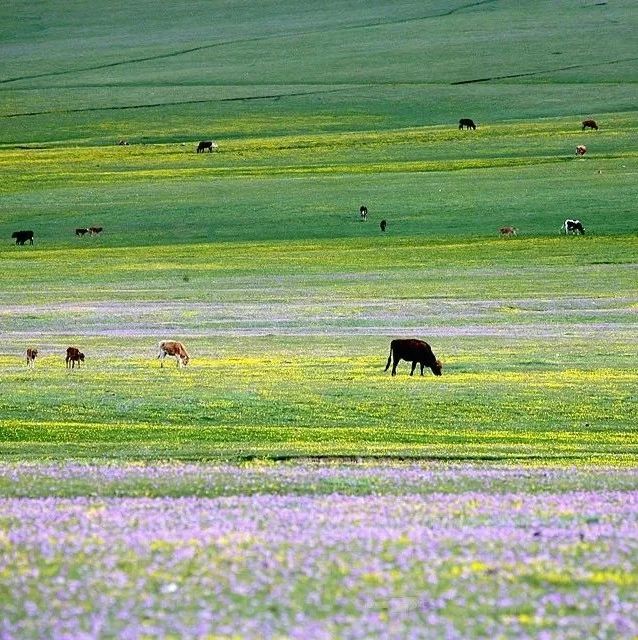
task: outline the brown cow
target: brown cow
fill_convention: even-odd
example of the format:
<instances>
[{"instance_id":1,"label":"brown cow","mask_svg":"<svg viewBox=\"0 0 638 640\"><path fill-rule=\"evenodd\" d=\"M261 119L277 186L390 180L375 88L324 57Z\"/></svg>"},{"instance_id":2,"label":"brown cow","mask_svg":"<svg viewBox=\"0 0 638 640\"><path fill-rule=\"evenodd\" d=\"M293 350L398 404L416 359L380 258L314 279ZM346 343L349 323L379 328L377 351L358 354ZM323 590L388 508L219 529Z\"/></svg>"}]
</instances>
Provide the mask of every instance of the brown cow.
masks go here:
<instances>
[{"instance_id":1,"label":"brown cow","mask_svg":"<svg viewBox=\"0 0 638 640\"><path fill-rule=\"evenodd\" d=\"M586 130L584 129L589 128L596 130L598 130L598 126L595 120L591 119L587 119L589 120L584 120L582 123L582 130Z\"/></svg>"},{"instance_id":2,"label":"brown cow","mask_svg":"<svg viewBox=\"0 0 638 640\"><path fill-rule=\"evenodd\" d=\"M84 362L85 356L78 348L74 347L68 347L66 351L66 355L65 362L67 368L74 368L76 363L80 367L81 362Z\"/></svg>"},{"instance_id":3,"label":"brown cow","mask_svg":"<svg viewBox=\"0 0 638 640\"><path fill-rule=\"evenodd\" d=\"M187 365L190 359L188 354L185 349L184 345L180 342L172 340L159 342L159 352L157 358L161 360L161 367L163 367L163 362L165 357L168 356L176 357L178 369Z\"/></svg>"},{"instance_id":4,"label":"brown cow","mask_svg":"<svg viewBox=\"0 0 638 640\"><path fill-rule=\"evenodd\" d=\"M412 376L418 362L420 365L421 376L423 376L425 366L429 367L436 377L442 375L442 364L434 355L429 344L421 340L415 339L396 339L391 341L390 352L384 371L387 371L390 366L391 361L393 361L392 376L396 375L396 369L400 360L412 361L412 366L410 374Z\"/></svg>"},{"instance_id":5,"label":"brown cow","mask_svg":"<svg viewBox=\"0 0 638 640\"><path fill-rule=\"evenodd\" d=\"M584 156L587 151L587 147L584 145L578 145L576 148L576 155L579 156Z\"/></svg>"},{"instance_id":6,"label":"brown cow","mask_svg":"<svg viewBox=\"0 0 638 640\"><path fill-rule=\"evenodd\" d=\"M27 366L34 366L35 360L37 356L38 352L38 350L34 348L27 348L26 353L26 360Z\"/></svg>"},{"instance_id":7,"label":"brown cow","mask_svg":"<svg viewBox=\"0 0 638 640\"><path fill-rule=\"evenodd\" d=\"M501 236L504 237L509 237L517 235L517 233L518 229L514 227L508 226L504 227L501 227L499 230Z\"/></svg>"},{"instance_id":8,"label":"brown cow","mask_svg":"<svg viewBox=\"0 0 638 640\"><path fill-rule=\"evenodd\" d=\"M103 227L89 227L88 230L89 234L92 235L96 235L102 232L103 231Z\"/></svg>"}]
</instances>

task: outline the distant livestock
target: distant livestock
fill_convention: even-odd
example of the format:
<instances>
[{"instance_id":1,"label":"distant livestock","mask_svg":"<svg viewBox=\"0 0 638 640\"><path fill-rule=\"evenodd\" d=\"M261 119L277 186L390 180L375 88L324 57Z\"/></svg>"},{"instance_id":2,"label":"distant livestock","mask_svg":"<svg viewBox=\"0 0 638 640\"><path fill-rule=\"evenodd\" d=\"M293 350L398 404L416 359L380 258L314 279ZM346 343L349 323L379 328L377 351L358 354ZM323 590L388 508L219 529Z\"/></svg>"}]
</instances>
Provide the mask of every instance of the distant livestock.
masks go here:
<instances>
[{"instance_id":1,"label":"distant livestock","mask_svg":"<svg viewBox=\"0 0 638 640\"><path fill-rule=\"evenodd\" d=\"M75 235L78 236L83 236L88 233L89 233L89 228L76 228L75 231Z\"/></svg>"},{"instance_id":2,"label":"distant livestock","mask_svg":"<svg viewBox=\"0 0 638 640\"><path fill-rule=\"evenodd\" d=\"M103 227L89 227L88 230L89 234L92 235L96 235L100 234L103 230Z\"/></svg>"},{"instance_id":3,"label":"distant livestock","mask_svg":"<svg viewBox=\"0 0 638 640\"><path fill-rule=\"evenodd\" d=\"M476 125L472 119L466 118L461 118L459 121L459 130L466 128L466 129L470 129L474 130L476 129Z\"/></svg>"},{"instance_id":4,"label":"distant livestock","mask_svg":"<svg viewBox=\"0 0 638 640\"><path fill-rule=\"evenodd\" d=\"M123 146L128 146L129 144L130 143L126 140L122 140L124 139L118 141L118 145Z\"/></svg>"},{"instance_id":5,"label":"distant livestock","mask_svg":"<svg viewBox=\"0 0 638 640\"><path fill-rule=\"evenodd\" d=\"M211 141L200 141L196 149L197 153L201 153L206 151L211 152L215 149L216 150L218 146L215 142Z\"/></svg>"},{"instance_id":6,"label":"distant livestock","mask_svg":"<svg viewBox=\"0 0 638 640\"><path fill-rule=\"evenodd\" d=\"M442 376L442 363L435 357L429 344L421 340L415 339L396 339L391 341L390 352L384 371L387 371L392 360L392 376L396 376L396 370L398 363L402 360L411 361L412 365L410 375L412 376L418 363L420 367L421 376L423 376L425 366L429 367L436 376Z\"/></svg>"},{"instance_id":7,"label":"distant livestock","mask_svg":"<svg viewBox=\"0 0 638 640\"><path fill-rule=\"evenodd\" d=\"M576 155L579 156L584 156L587 151L587 147L584 145L578 145L576 148Z\"/></svg>"},{"instance_id":8,"label":"distant livestock","mask_svg":"<svg viewBox=\"0 0 638 640\"><path fill-rule=\"evenodd\" d=\"M34 348L27 348L26 353L26 360L27 366L34 366L35 360L37 356L38 352L38 350Z\"/></svg>"},{"instance_id":9,"label":"distant livestock","mask_svg":"<svg viewBox=\"0 0 638 640\"><path fill-rule=\"evenodd\" d=\"M501 236L504 237L509 237L517 235L517 228L510 226L504 226L506 227L501 227L499 230Z\"/></svg>"},{"instance_id":10,"label":"distant livestock","mask_svg":"<svg viewBox=\"0 0 638 640\"><path fill-rule=\"evenodd\" d=\"M85 355L78 348L74 347L68 347L66 351L66 355L65 362L67 368L75 368L76 362L79 368L80 363L85 361Z\"/></svg>"},{"instance_id":11,"label":"distant livestock","mask_svg":"<svg viewBox=\"0 0 638 640\"><path fill-rule=\"evenodd\" d=\"M24 245L28 240L32 246L33 245L34 233L32 230L22 230L13 232L11 238L16 240L16 245Z\"/></svg>"},{"instance_id":12,"label":"distant livestock","mask_svg":"<svg viewBox=\"0 0 638 640\"><path fill-rule=\"evenodd\" d=\"M584 120L582 123L582 130L589 128L596 130L598 130L598 126L595 120L591 119L587 119L589 120Z\"/></svg>"},{"instance_id":13,"label":"distant livestock","mask_svg":"<svg viewBox=\"0 0 638 640\"><path fill-rule=\"evenodd\" d=\"M362 205L359 210L360 214L360 220L362 221L366 221L367 219L368 214L368 210L366 206Z\"/></svg>"},{"instance_id":14,"label":"distant livestock","mask_svg":"<svg viewBox=\"0 0 638 640\"><path fill-rule=\"evenodd\" d=\"M386 232L387 222L384 218L380 223L380 228L382 232Z\"/></svg>"},{"instance_id":15,"label":"distant livestock","mask_svg":"<svg viewBox=\"0 0 638 640\"><path fill-rule=\"evenodd\" d=\"M190 359L188 354L185 349L184 345L181 342L170 340L159 342L159 352L157 358L161 360L161 365L162 369L165 356L171 356L176 358L178 368L180 368L187 365Z\"/></svg>"},{"instance_id":16,"label":"distant livestock","mask_svg":"<svg viewBox=\"0 0 638 640\"><path fill-rule=\"evenodd\" d=\"M585 231L582 223L578 220L566 219L561 227L561 231L566 235L570 234L573 235L584 235Z\"/></svg>"}]
</instances>

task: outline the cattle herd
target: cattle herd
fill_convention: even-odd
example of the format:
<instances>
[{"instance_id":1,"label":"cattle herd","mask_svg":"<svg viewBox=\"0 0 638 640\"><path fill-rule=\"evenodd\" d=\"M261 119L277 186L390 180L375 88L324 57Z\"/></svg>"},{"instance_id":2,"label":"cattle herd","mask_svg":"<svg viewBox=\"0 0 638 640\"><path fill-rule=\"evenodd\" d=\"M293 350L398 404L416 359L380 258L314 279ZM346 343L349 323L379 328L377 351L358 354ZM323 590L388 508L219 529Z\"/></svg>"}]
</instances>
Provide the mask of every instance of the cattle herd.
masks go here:
<instances>
[{"instance_id":1,"label":"cattle herd","mask_svg":"<svg viewBox=\"0 0 638 640\"><path fill-rule=\"evenodd\" d=\"M103 231L103 227L90 227L86 228L75 228L75 236L84 236L85 234L94 235L98 235Z\"/></svg>"},{"instance_id":2,"label":"cattle herd","mask_svg":"<svg viewBox=\"0 0 638 640\"><path fill-rule=\"evenodd\" d=\"M28 241L32 246L34 243L34 230L21 230L13 232L11 238L15 240L15 245L25 245ZM103 231L103 227L92 226L92 227L75 228L75 236L83 236L87 234L91 236L99 235Z\"/></svg>"},{"instance_id":3,"label":"cattle herd","mask_svg":"<svg viewBox=\"0 0 638 640\"><path fill-rule=\"evenodd\" d=\"M442 362L436 358L429 344L419 339L396 339L391 341L390 352L384 372L388 370L392 361L392 376L396 375L397 366L401 360L412 362L410 376L414 374L417 364L420 365L420 375L424 376L424 368L429 367L436 377L442 375ZM188 365L190 357L183 344L175 340L164 340L159 343L159 352L156 358L160 360L160 367L163 368L164 360L167 356L175 357L178 369ZM79 348L71 346L66 349L65 362L66 368L73 369L85 362L85 354ZM26 351L26 367L34 367L39 351L35 348L29 347Z\"/></svg>"},{"instance_id":4,"label":"cattle herd","mask_svg":"<svg viewBox=\"0 0 638 640\"><path fill-rule=\"evenodd\" d=\"M391 375L395 376L399 361L404 360L412 363L410 373L411 377L419 364L422 377L426 366L437 376L442 375L442 362L435 357L429 344L421 340L412 339L396 339L391 341L390 351L385 368L386 372L392 363ZM175 340L166 340L159 343L158 359L162 368L166 357L175 357L178 369L189 364L190 357L182 343ZM73 369L85 361L85 354L76 347L67 347L65 358L65 367ZM566 235L585 235L585 230L580 220L566 219L561 228L561 232ZM12 232L12 237L17 245L34 244L34 233L31 229ZM103 231L103 227L92 226L75 229L75 236L98 235ZM198 142L196 153L211 152L218 149L217 143L209 140ZM26 350L26 367L33 367L38 354L38 349L30 347ZM460 118L458 130L466 129L476 130L477 126L471 118ZM517 236L518 229L512 226L504 226L498 230L502 237ZM582 121L582 130L589 129L598 130L597 122L591 119ZM359 210L360 222L368 221L368 209L366 205L362 205ZM578 145L575 153L582 157L587 151L586 145ZM379 224L381 231L386 232L387 222L384 218ZM118 145L128 145L127 141L119 140Z\"/></svg>"},{"instance_id":5,"label":"cattle herd","mask_svg":"<svg viewBox=\"0 0 638 640\"><path fill-rule=\"evenodd\" d=\"M12 233L11 238L15 240L16 245L34 244L34 232L30 230L20 230ZM564 234L585 234L580 221L566 220L561 228ZM199 142L196 148L197 153L218 151L218 144L210 139ZM92 227L75 228L75 236L81 236L87 235L93 236L99 234L103 231L103 227L92 226ZM477 124L470 118L460 118L458 127L460 129L476 130ZM500 235L504 237L516 236L518 230L514 227L508 226L500 228ZM599 126L595 120L591 119L582 120L582 130L589 129L598 130ZM368 208L363 204L359 209L360 221L365 222L368 218ZM584 156L588 149L585 145L579 144L576 148L576 156ZM381 231L386 232L387 222L384 218L379 224ZM121 146L128 146L128 140L119 140L117 144ZM573 227L568 222L576 222L579 226Z\"/></svg>"}]
</instances>

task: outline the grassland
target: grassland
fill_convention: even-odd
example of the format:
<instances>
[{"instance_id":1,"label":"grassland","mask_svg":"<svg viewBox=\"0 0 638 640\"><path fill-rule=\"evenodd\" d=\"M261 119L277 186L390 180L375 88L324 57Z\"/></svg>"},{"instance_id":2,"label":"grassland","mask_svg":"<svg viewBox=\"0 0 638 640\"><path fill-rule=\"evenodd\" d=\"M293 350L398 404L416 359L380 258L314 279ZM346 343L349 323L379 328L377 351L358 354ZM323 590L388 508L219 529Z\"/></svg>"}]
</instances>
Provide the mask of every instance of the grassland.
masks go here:
<instances>
[{"instance_id":1,"label":"grassland","mask_svg":"<svg viewBox=\"0 0 638 640\"><path fill-rule=\"evenodd\" d=\"M636 454L636 202L635 17L631 4L452 2L351 3L329 6L265 3L258 15L249 7L194 3L186 16L179 3L164 2L160 13L141 3L111 3L104 13L79 0L60 12L55 1L31 9L14 3L2 8L0 51L7 62L0 83L0 236L8 240L0 255L1 454L15 458L225 459L356 456L556 461L631 464ZM390 338L414 334L428 339L446 365L443 379L390 378L383 370ZM156 341L167 336L184 339L194 359L186 371L160 370L154 359ZM87 352L86 368L65 372L61 355L72 342ZM567 216L584 221L586 237L560 237L558 229ZM10 246L12 230L35 229L36 246ZM25 370L21 354L31 344L42 354L34 371ZM193 144L205 137L219 141L219 153L195 154ZM104 225L103 236L77 238L74 228ZM500 225L518 226L521 235L510 241L496 237ZM478 131L459 131L455 124L461 115L476 118ZM582 117L596 117L600 131L580 131ZM371 210L368 224L356 217L362 202ZM585 142L587 156L575 159L574 148Z\"/></svg>"},{"instance_id":2,"label":"grassland","mask_svg":"<svg viewBox=\"0 0 638 640\"><path fill-rule=\"evenodd\" d=\"M417 639L637 637L638 464L638 291L636 62L638 18L634 2L439 0L277 2L44 0L0 5L0 639L111 638ZM395 378L383 371L392 337L424 337L444 364L444 375L409 376L404 362ZM157 342L180 338L192 356L185 370L156 361ZM62 358L71 344L87 354L84 367L67 371ZM558 230L566 218L580 218L587 235L563 237ZM10 236L17 229L34 229L35 245L14 246ZM218 153L194 153L203 138L218 141ZM104 226L100 236L76 237L75 227ZM35 368L27 368L23 355L28 346L40 349ZM458 131L458 118L473 117L477 131ZM518 237L499 238L499 227L518 226ZM599 131L581 131L583 118L597 119ZM359 221L359 205L369 207L369 222ZM589 149L582 159L573 154L579 143Z\"/></svg>"},{"instance_id":3,"label":"grassland","mask_svg":"<svg viewBox=\"0 0 638 640\"><path fill-rule=\"evenodd\" d=\"M634 241L627 237L598 237L432 242L382 238L287 243L172 245L156 248L24 250L4 267L5 274L15 269L16 290L6 290L2 308L12 324L12 353L3 356L3 453L21 457L61 456L192 459L315 456L420 456L430 458L568 459L579 462L629 463L635 456L635 348ZM409 378L405 369L395 379L382 372L391 335L426 335L446 365L444 378ZM188 369L160 368L154 360L156 340L167 335L182 336L194 358ZM79 343L89 357L87 367L75 372L64 371L62 354L67 343ZM35 371L26 371L21 358L27 344L38 344L42 356ZM26 277L31 276L32 303L15 303Z\"/></svg>"}]
</instances>

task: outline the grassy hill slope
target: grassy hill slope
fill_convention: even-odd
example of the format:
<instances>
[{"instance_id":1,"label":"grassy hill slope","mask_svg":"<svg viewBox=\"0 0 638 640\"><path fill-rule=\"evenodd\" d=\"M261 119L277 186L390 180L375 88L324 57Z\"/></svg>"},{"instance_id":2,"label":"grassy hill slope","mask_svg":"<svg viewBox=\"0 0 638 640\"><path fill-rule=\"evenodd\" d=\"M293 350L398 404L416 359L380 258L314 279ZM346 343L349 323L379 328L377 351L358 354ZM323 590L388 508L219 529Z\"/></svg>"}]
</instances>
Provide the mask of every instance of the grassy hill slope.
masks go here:
<instances>
[{"instance_id":1,"label":"grassy hill slope","mask_svg":"<svg viewBox=\"0 0 638 640\"><path fill-rule=\"evenodd\" d=\"M78 0L66 4L50 0L34 6L8 2L0 10L0 54L4 62L0 82L0 143L66 142L109 142L122 137L148 142L331 131L378 130L434 124L453 124L463 115L484 123L552 116L589 116L635 109L637 18L630 0L600 3L571 0L567 2L435 1L297 3L288 1L253 3L193 2L186 7L180 2L95 3Z\"/></svg>"}]
</instances>

